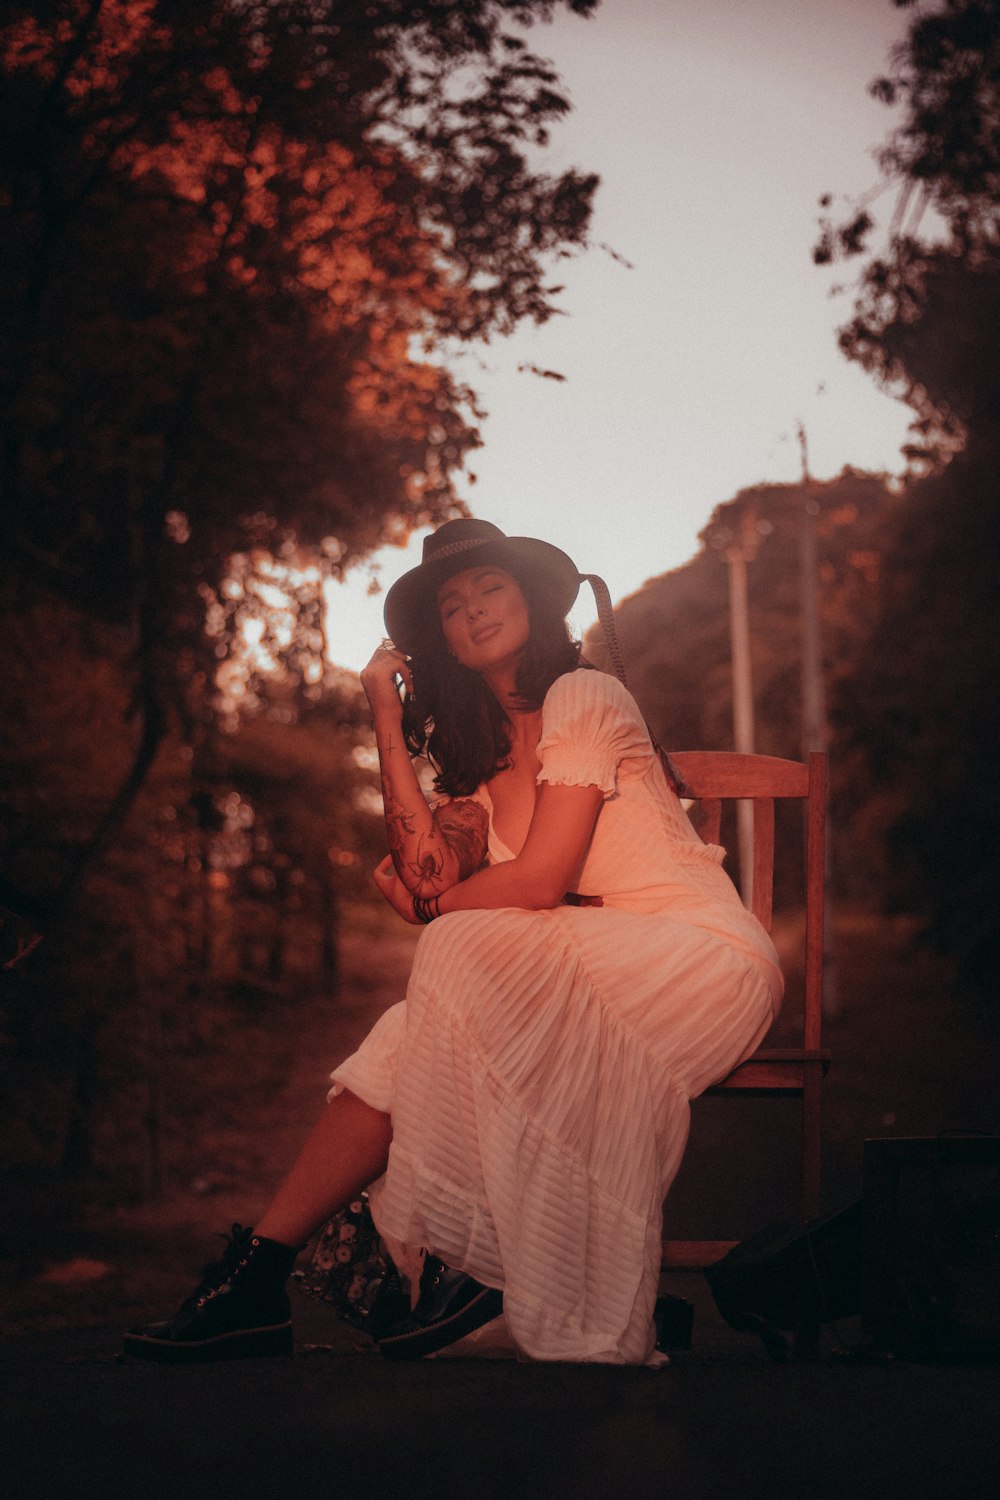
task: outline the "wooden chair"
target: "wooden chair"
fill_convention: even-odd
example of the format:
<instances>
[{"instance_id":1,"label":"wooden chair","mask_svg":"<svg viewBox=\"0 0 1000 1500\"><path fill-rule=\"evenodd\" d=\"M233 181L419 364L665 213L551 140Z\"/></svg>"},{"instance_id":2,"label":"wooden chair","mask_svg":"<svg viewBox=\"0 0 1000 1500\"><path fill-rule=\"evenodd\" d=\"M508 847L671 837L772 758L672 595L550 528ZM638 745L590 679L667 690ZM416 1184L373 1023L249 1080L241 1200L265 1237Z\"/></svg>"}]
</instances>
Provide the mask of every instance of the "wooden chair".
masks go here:
<instances>
[{"instance_id":1,"label":"wooden chair","mask_svg":"<svg viewBox=\"0 0 1000 1500\"><path fill-rule=\"evenodd\" d=\"M820 1194L821 1086L830 1055L821 1045L825 879L824 854L826 790L826 756L814 752L806 763L759 755L724 752L671 752L671 760L700 807L700 832L707 842L719 842L723 800L751 800L754 808L752 910L767 930L771 929L774 861L774 799L800 799L806 806L805 913L805 1003L802 1045L791 1048L762 1048L706 1092L710 1095L746 1094L799 1096L802 1101L802 1166L800 1212L803 1222L818 1215ZM663 1265L671 1269L703 1267L720 1258L737 1242L714 1240L663 1241Z\"/></svg>"}]
</instances>

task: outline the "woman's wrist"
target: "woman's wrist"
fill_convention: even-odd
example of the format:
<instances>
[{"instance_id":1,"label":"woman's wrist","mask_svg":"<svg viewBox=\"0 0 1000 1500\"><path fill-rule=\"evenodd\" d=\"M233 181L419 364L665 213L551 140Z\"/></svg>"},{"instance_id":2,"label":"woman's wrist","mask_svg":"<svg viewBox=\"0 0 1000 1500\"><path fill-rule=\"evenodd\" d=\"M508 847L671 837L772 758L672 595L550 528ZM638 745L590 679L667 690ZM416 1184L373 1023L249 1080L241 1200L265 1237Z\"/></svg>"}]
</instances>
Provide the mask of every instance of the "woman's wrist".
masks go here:
<instances>
[{"instance_id":1,"label":"woman's wrist","mask_svg":"<svg viewBox=\"0 0 1000 1500\"><path fill-rule=\"evenodd\" d=\"M381 724L395 728L402 722L403 712L403 704L397 690L393 687L386 688L385 684L380 684L370 692L366 691L370 712L377 728Z\"/></svg>"},{"instance_id":2,"label":"woman's wrist","mask_svg":"<svg viewBox=\"0 0 1000 1500\"><path fill-rule=\"evenodd\" d=\"M454 911L462 909L460 901L456 902L454 898L454 894L464 882L458 881L453 885L447 887L439 893L436 899L438 916L442 916Z\"/></svg>"}]
</instances>

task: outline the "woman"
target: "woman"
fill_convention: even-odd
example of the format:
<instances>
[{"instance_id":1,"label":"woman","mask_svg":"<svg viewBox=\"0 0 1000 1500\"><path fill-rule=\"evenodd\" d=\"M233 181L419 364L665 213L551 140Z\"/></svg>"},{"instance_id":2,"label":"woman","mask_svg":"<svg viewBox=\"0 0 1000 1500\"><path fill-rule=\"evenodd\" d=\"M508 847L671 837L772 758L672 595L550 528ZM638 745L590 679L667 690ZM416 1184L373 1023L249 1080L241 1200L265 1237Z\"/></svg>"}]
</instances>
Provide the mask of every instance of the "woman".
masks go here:
<instances>
[{"instance_id":1,"label":"woman","mask_svg":"<svg viewBox=\"0 0 1000 1500\"><path fill-rule=\"evenodd\" d=\"M406 921L425 923L405 1000L385 1013L357 1052L337 1069L327 1110L255 1232L245 1231L172 1321L132 1332L129 1351L162 1360L264 1353L291 1347L285 1284L298 1248L332 1214L369 1185L376 1223L394 1242L432 1252L415 1311L382 1341L383 1352L412 1358L451 1341L503 1310L519 1350L532 1358L637 1363L655 1360L652 1315L659 1269L662 1204L687 1143L689 1101L759 1045L780 1005L782 983L773 947L721 869L722 850L699 841L666 777L635 703L617 679L584 667L564 624L581 580L568 556L540 540L508 537L486 521L450 521L425 541L423 560L390 590L384 612L391 635L362 673L379 749L390 854L374 875L383 895ZM445 800L432 809L420 789L408 751L428 750Z\"/></svg>"}]
</instances>

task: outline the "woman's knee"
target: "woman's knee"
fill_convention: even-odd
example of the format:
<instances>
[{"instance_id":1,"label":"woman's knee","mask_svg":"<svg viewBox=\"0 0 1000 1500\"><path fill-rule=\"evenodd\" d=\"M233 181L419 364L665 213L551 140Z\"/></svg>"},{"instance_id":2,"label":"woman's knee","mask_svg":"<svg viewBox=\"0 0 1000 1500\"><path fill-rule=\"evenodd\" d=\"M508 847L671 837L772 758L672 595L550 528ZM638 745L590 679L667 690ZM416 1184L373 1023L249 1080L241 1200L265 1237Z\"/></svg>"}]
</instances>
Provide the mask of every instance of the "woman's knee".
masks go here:
<instances>
[{"instance_id":1,"label":"woman's knee","mask_svg":"<svg viewBox=\"0 0 1000 1500\"><path fill-rule=\"evenodd\" d=\"M477 962L477 950L481 945L481 913L477 911L447 913L429 924L421 934L418 943L412 973L415 978L424 968L429 967L436 975L462 973L475 967Z\"/></svg>"}]
</instances>

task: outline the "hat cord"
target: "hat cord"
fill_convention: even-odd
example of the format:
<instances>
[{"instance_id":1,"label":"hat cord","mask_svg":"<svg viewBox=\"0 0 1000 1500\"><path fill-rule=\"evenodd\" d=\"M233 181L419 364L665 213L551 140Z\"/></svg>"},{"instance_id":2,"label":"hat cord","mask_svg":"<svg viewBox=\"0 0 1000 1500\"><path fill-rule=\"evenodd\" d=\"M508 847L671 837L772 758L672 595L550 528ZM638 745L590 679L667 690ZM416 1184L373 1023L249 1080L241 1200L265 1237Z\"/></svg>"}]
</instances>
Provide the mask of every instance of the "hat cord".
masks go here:
<instances>
[{"instance_id":1,"label":"hat cord","mask_svg":"<svg viewBox=\"0 0 1000 1500\"><path fill-rule=\"evenodd\" d=\"M618 635L610 593L605 581L597 574L580 574L581 579L589 583L592 589L597 607L599 619L612 665L616 675L622 685L627 687L624 659ZM661 747L647 724L652 744L670 787L680 796L689 795L687 787L667 753Z\"/></svg>"},{"instance_id":2,"label":"hat cord","mask_svg":"<svg viewBox=\"0 0 1000 1500\"><path fill-rule=\"evenodd\" d=\"M612 665L616 675L623 685L627 687L627 681L623 655L619 641L610 593L607 584L599 575L589 574L581 574L581 578L590 584L594 595L599 617Z\"/></svg>"}]
</instances>

